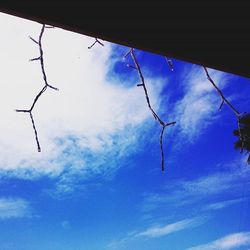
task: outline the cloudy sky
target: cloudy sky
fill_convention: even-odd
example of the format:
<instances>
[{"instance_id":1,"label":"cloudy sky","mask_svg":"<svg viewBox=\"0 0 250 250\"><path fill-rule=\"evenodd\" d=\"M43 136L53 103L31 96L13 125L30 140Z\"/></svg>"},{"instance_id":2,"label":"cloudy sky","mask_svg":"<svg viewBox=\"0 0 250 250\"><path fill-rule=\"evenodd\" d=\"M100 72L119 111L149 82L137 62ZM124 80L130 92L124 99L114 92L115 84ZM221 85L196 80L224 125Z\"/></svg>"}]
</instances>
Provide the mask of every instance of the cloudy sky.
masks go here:
<instances>
[{"instance_id":1,"label":"cloudy sky","mask_svg":"<svg viewBox=\"0 0 250 250\"><path fill-rule=\"evenodd\" d=\"M44 65L49 84L57 87L59 91L48 88L41 96L32 111L42 152L38 151L29 113L17 113L15 109L29 109L44 84L40 61L28 61L39 56L39 46L28 37L38 40L42 25L37 23L0 13L1 44L0 49L0 112L1 116L0 129L0 250L102 250L126 249L161 250L216 250L250 249L250 220L249 207L250 169L246 162L247 156L236 151L233 145L236 139L231 132L238 127L235 116L226 105L218 112L221 100L200 66L173 59L174 71L170 70L164 57L135 49L135 53L142 70L152 106L165 122L177 121L174 126L167 127L164 135L165 173L161 173L161 156L159 140L161 127L154 119L148 108L143 89L136 84L141 83L136 70L125 65L134 65L131 57L123 58L130 48L103 41L104 47L97 43L90 50L88 48L96 39L56 28L45 29L42 39ZM250 112L250 79L222 72L208 69L211 76L227 97L240 112Z\"/></svg>"}]
</instances>

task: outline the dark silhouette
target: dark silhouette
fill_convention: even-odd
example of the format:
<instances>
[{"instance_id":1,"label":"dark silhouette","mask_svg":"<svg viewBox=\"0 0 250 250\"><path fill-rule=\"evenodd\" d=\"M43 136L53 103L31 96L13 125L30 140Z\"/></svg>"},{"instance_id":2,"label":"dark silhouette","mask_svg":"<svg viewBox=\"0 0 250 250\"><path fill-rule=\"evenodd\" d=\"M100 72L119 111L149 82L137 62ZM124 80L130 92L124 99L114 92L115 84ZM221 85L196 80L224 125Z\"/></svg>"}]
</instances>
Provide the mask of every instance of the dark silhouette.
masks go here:
<instances>
[{"instance_id":1,"label":"dark silhouette","mask_svg":"<svg viewBox=\"0 0 250 250\"><path fill-rule=\"evenodd\" d=\"M242 153L244 151L249 154L247 161L249 165L250 163L250 124L250 113L245 113L239 120L239 128L233 131L233 134L240 138L234 143L235 149L240 149Z\"/></svg>"},{"instance_id":2,"label":"dark silhouette","mask_svg":"<svg viewBox=\"0 0 250 250\"><path fill-rule=\"evenodd\" d=\"M48 83L47 76L45 71L44 60L43 53L44 55L42 44L42 39L45 29L54 28L53 26L48 26L44 24L42 24L42 26L38 41L30 36L29 38L36 44L39 46L39 50L40 54L38 57L30 59L30 61L40 61L41 69L43 77L44 82L44 86L43 87L39 92L34 99L32 104L30 108L28 109L16 109L16 113L17 112L29 113L31 119L33 130L34 130L35 138L37 144L37 148L38 152L41 152L41 148L40 143L38 137L38 135L34 120L32 112L38 100L41 96L47 89L48 88L55 90L57 90L59 89L53 86Z\"/></svg>"},{"instance_id":3,"label":"dark silhouette","mask_svg":"<svg viewBox=\"0 0 250 250\"><path fill-rule=\"evenodd\" d=\"M154 110L151 105L151 104L144 78L141 68L135 54L134 49L135 48L130 48L129 50L124 57L125 58L129 55L130 55L133 61L134 65L126 65L129 67L136 70L140 79L141 83L137 84L138 87L142 87L143 88L148 107L156 121L160 124L162 128L160 136L160 140L161 158L161 169L163 173L165 170L164 158L165 158L164 154L163 145L163 139L165 128L169 126L173 125L177 122L176 121L170 122L164 122L160 117ZM169 66L173 67L173 63Z\"/></svg>"},{"instance_id":4,"label":"dark silhouette","mask_svg":"<svg viewBox=\"0 0 250 250\"><path fill-rule=\"evenodd\" d=\"M104 44L97 39L96 37L95 40L92 45L87 48L90 49L97 43L101 45L102 46L104 46Z\"/></svg>"}]
</instances>

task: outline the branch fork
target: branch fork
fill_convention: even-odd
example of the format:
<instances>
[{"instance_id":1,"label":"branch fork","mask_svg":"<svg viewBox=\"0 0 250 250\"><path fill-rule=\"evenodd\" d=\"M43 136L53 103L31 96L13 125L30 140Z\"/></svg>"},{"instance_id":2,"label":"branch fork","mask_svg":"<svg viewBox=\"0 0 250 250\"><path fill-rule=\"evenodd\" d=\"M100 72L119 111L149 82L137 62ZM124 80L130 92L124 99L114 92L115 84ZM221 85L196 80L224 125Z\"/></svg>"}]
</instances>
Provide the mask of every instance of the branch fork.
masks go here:
<instances>
[{"instance_id":1,"label":"branch fork","mask_svg":"<svg viewBox=\"0 0 250 250\"><path fill-rule=\"evenodd\" d=\"M160 140L161 160L161 169L163 173L165 169L165 158L163 146L163 139L165 128L168 126L174 125L176 122L171 122L167 123L163 121L160 117L154 110L151 105L150 100L142 71L134 52L134 48L130 48L128 52L124 55L124 59L130 55L133 61L134 65L134 66L127 64L127 66L133 69L137 70L138 74L139 77L141 82L138 84L136 85L139 87L143 87L144 92L146 100L148 107L152 114L154 118L162 127L162 129L160 135Z\"/></svg>"},{"instance_id":2,"label":"branch fork","mask_svg":"<svg viewBox=\"0 0 250 250\"><path fill-rule=\"evenodd\" d=\"M229 101L224 95L223 93L218 87L213 80L209 74L209 73L206 67L204 65L203 68L206 74L207 78L216 90L218 94L221 98L221 103L219 107L219 111L221 110L224 104L225 104L229 107L236 117L238 126L240 140L241 142L241 153L243 152L244 144L244 140L241 132L240 123L241 114Z\"/></svg>"},{"instance_id":3,"label":"branch fork","mask_svg":"<svg viewBox=\"0 0 250 250\"><path fill-rule=\"evenodd\" d=\"M102 42L101 43L99 39L95 38L95 40L92 45L91 45L87 48L90 49L97 43L101 45L101 46L105 46L104 45Z\"/></svg>"},{"instance_id":4,"label":"branch fork","mask_svg":"<svg viewBox=\"0 0 250 250\"><path fill-rule=\"evenodd\" d=\"M32 112L38 100L41 96L47 89L48 88L50 88L54 90L58 90L59 89L49 84L47 80L47 76L45 71L43 53L42 43L42 39L44 32L45 28L55 28L51 26L45 26L47 25L43 24L41 29L38 41L33 38L30 35L29 38L40 47L39 48L40 55L37 57L29 60L32 61L40 61L41 69L44 81L44 85L43 87L35 97L32 104L30 108L25 110L26 109L16 109L16 113L17 112L29 113L32 124L33 129L34 131L37 148L38 152L41 152L41 148L35 123Z\"/></svg>"}]
</instances>

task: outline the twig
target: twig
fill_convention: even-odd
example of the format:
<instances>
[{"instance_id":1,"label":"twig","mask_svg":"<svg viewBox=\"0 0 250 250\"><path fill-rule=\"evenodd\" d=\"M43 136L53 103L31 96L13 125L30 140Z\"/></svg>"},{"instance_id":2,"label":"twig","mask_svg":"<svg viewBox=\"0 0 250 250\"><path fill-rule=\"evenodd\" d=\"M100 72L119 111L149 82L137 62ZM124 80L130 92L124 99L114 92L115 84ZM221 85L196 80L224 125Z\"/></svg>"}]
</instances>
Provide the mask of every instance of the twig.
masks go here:
<instances>
[{"instance_id":1,"label":"twig","mask_svg":"<svg viewBox=\"0 0 250 250\"><path fill-rule=\"evenodd\" d=\"M163 173L164 171L164 156L163 143L163 139L164 131L166 127L167 126L162 126L162 128L160 136L160 142L161 156L161 169Z\"/></svg>"},{"instance_id":2,"label":"twig","mask_svg":"<svg viewBox=\"0 0 250 250\"><path fill-rule=\"evenodd\" d=\"M16 112L20 112L29 113L33 128L35 136L37 147L38 152L41 152L40 141L39 143L38 135L34 120L32 112L38 100L41 96L47 89L48 87L55 90L58 90L58 88L54 87L48 83L44 65L43 51L42 44L42 39L44 32L45 28L52 28L54 27L44 25L43 23L41 30L38 41L37 41L33 38L30 35L29 37L34 43L38 44L39 48L40 56L29 60L32 61L40 61L41 69L43 77L44 82L44 86L43 87L35 97L32 104L30 108L25 110L26 109L17 109Z\"/></svg>"},{"instance_id":3,"label":"twig","mask_svg":"<svg viewBox=\"0 0 250 250\"><path fill-rule=\"evenodd\" d=\"M160 136L160 140L161 158L161 168L163 173L165 169L164 160L163 139L165 129L167 126L174 125L176 122L165 123L154 110L151 105L150 100L145 82L144 77L142 73L141 68L135 55L133 47L129 50L124 57L125 58L129 55L130 55L134 63L134 66L131 66L132 68L137 70L141 83L136 85L139 87L143 87L144 92L148 107L156 121L162 126L162 128Z\"/></svg>"},{"instance_id":4,"label":"twig","mask_svg":"<svg viewBox=\"0 0 250 250\"><path fill-rule=\"evenodd\" d=\"M210 76L206 67L204 65L203 68L205 71L207 78L211 83L216 90L218 94L221 98L221 103L219 109L220 111L225 103L226 104L228 105L228 106L234 114L236 116L237 120L238 127L240 140L241 142L241 153L243 152L244 144L244 140L241 131L240 122L241 114L228 100L224 95L220 89L218 87Z\"/></svg>"},{"instance_id":5,"label":"twig","mask_svg":"<svg viewBox=\"0 0 250 250\"><path fill-rule=\"evenodd\" d=\"M210 76L206 67L203 67L206 73L207 77L207 78L212 84L216 90L217 92L220 96L222 100L222 103L220 107L220 109L225 102L234 113L237 116L241 115L240 114L236 109L225 97L220 89L219 89Z\"/></svg>"},{"instance_id":6,"label":"twig","mask_svg":"<svg viewBox=\"0 0 250 250\"><path fill-rule=\"evenodd\" d=\"M148 106L152 113L155 119L158 120L159 123L163 126L164 126L164 122L161 119L156 113L153 109L151 105L150 100L149 98L147 89L145 84L144 77L141 70L140 66L134 53L134 51L132 48L130 51L130 54L134 62L136 70L138 71L138 75L139 75L141 81L141 85L139 86L142 86L144 90L145 95Z\"/></svg>"},{"instance_id":7,"label":"twig","mask_svg":"<svg viewBox=\"0 0 250 250\"><path fill-rule=\"evenodd\" d=\"M87 48L90 49L97 43L98 43L102 46L103 46L105 45L96 38L95 39L95 40L92 45Z\"/></svg>"},{"instance_id":8,"label":"twig","mask_svg":"<svg viewBox=\"0 0 250 250\"><path fill-rule=\"evenodd\" d=\"M165 58L167 63L171 71L175 70L174 69L174 65L173 62L170 58L166 57Z\"/></svg>"},{"instance_id":9,"label":"twig","mask_svg":"<svg viewBox=\"0 0 250 250\"><path fill-rule=\"evenodd\" d=\"M29 112L32 123L33 128L35 135L35 137L37 145L38 152L41 152L41 149L39 141L37 132L34 121L33 116L31 112Z\"/></svg>"},{"instance_id":10,"label":"twig","mask_svg":"<svg viewBox=\"0 0 250 250\"><path fill-rule=\"evenodd\" d=\"M126 66L133 69L137 70L137 68L129 64L126 65Z\"/></svg>"}]
</instances>

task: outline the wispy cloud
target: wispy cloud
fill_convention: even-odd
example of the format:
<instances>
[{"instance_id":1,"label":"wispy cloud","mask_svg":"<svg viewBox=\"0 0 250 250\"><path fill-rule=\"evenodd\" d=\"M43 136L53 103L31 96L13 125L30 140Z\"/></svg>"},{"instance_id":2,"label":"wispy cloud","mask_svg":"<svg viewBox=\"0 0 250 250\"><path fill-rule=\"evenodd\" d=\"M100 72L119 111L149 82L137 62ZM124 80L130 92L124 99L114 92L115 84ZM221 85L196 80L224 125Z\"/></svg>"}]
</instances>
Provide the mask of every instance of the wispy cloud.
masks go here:
<instances>
[{"instance_id":1,"label":"wispy cloud","mask_svg":"<svg viewBox=\"0 0 250 250\"><path fill-rule=\"evenodd\" d=\"M37 152L32 129L28 115L13 112L16 108L28 108L41 87L42 79L39 65L27 61L37 55L37 46L29 40L27 36L38 37L40 30L40 25L36 23L3 14L0 15L1 22L7 24L1 27L2 41L0 66L5 69L0 76L1 87L0 100L1 123L0 144L0 174L22 178L36 178L42 175L53 177L60 177L69 170L87 176L96 173L104 172L109 169L120 167L121 160L132 152L137 150L138 139L147 125L147 121L152 118L145 101L145 97L142 91L134 85L125 87L117 77L108 80L106 76L109 71L109 60L111 53L111 44L105 41L105 47L97 46L88 51L87 47L93 42L92 38L59 29L46 29L43 40L44 48L45 64L49 82L59 88L59 92L53 91L46 92L37 105L34 111L34 118L38 129L42 152ZM159 102L160 80L147 78L147 83L149 87L152 104L157 108Z\"/></svg>"},{"instance_id":2,"label":"wispy cloud","mask_svg":"<svg viewBox=\"0 0 250 250\"><path fill-rule=\"evenodd\" d=\"M32 215L32 210L30 205L29 202L25 200L20 198L15 198L3 197L1 198L0 199L0 218L1 220L18 218L31 217Z\"/></svg>"},{"instance_id":3,"label":"wispy cloud","mask_svg":"<svg viewBox=\"0 0 250 250\"><path fill-rule=\"evenodd\" d=\"M245 247L250 246L250 232L238 232L240 233L236 233L228 235L222 238L216 240L212 242L206 244L193 247L186 249L189 250L218 250L218 249L222 250L226 250L237 249L244 246Z\"/></svg>"},{"instance_id":4,"label":"wispy cloud","mask_svg":"<svg viewBox=\"0 0 250 250\"><path fill-rule=\"evenodd\" d=\"M220 99L217 95L214 89L207 79L202 67L194 65L187 73L186 71L182 80L183 84L184 94L182 98L176 103L173 113L173 115L178 122L176 127L179 131L179 136L184 137L188 141L193 141L203 132L205 128L215 120L218 116L218 108L220 104ZM211 76L217 84L217 85L221 87L225 86L229 79L228 75L220 71L210 70Z\"/></svg>"},{"instance_id":5,"label":"wispy cloud","mask_svg":"<svg viewBox=\"0 0 250 250\"><path fill-rule=\"evenodd\" d=\"M195 218L186 219L175 222L168 224L162 225L157 225L151 226L143 230L130 232L126 236L121 239L115 240L112 241L108 244L107 249L121 249L121 247L124 247L131 242L150 238L154 238L163 237L173 233L176 233L182 230L188 230L188 229L196 227L202 224L206 219L205 217L193 217Z\"/></svg>"},{"instance_id":6,"label":"wispy cloud","mask_svg":"<svg viewBox=\"0 0 250 250\"><path fill-rule=\"evenodd\" d=\"M134 237L146 237L153 238L158 237L165 236L172 233L182 230L200 225L202 222L201 218L196 218L192 219L187 219L179 221L174 223L161 226L157 226L151 227L134 235Z\"/></svg>"},{"instance_id":7,"label":"wispy cloud","mask_svg":"<svg viewBox=\"0 0 250 250\"><path fill-rule=\"evenodd\" d=\"M205 206L204 209L207 210L216 210L225 208L233 205L239 203L243 202L247 200L247 198L238 198L240 199L235 199L227 200L219 202L212 203Z\"/></svg>"},{"instance_id":8,"label":"wispy cloud","mask_svg":"<svg viewBox=\"0 0 250 250\"><path fill-rule=\"evenodd\" d=\"M225 207L237 202L240 202L244 200L241 196L240 190L242 190L242 183L247 183L244 185L249 185L250 171L246 167L236 163L234 168L224 171L216 172L212 174L204 176L191 180L177 180L170 183L161 190L161 192L155 193L149 193L145 194L145 202L143 208L145 212L150 211L165 205L171 206L182 206L196 203L199 205L199 200L210 198L214 198L218 195L224 193L232 194L237 197L234 201L230 201L221 203L219 202L210 206L211 210L213 208ZM204 201L202 204L204 205Z\"/></svg>"}]
</instances>

